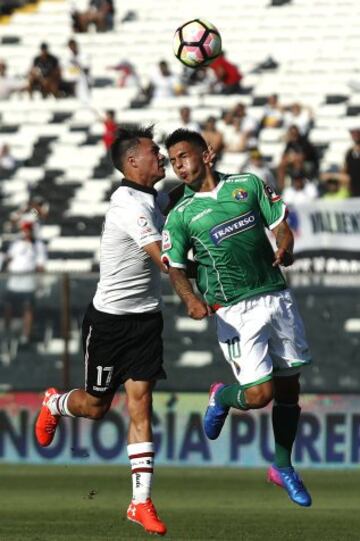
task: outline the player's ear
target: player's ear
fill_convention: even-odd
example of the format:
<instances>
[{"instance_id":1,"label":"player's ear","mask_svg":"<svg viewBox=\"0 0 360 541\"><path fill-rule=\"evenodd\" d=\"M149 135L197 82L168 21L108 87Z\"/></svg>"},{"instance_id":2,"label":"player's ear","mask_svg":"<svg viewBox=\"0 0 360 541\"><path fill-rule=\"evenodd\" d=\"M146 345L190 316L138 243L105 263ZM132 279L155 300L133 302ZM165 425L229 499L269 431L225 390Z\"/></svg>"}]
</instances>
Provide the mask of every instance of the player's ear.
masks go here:
<instances>
[{"instance_id":1,"label":"player's ear","mask_svg":"<svg viewBox=\"0 0 360 541\"><path fill-rule=\"evenodd\" d=\"M207 151L209 155L209 159L208 164L212 167L214 166L217 158L216 153L214 149L211 144L208 144L208 148Z\"/></svg>"},{"instance_id":2,"label":"player's ear","mask_svg":"<svg viewBox=\"0 0 360 541\"><path fill-rule=\"evenodd\" d=\"M127 162L131 167L136 168L137 168L137 164L136 155L132 153L130 153L129 155L128 153L127 159L126 157Z\"/></svg>"},{"instance_id":3,"label":"player's ear","mask_svg":"<svg viewBox=\"0 0 360 541\"><path fill-rule=\"evenodd\" d=\"M203 160L205 164L209 164L211 160L210 159L210 154L209 149L205 150L204 150L202 154Z\"/></svg>"}]
</instances>

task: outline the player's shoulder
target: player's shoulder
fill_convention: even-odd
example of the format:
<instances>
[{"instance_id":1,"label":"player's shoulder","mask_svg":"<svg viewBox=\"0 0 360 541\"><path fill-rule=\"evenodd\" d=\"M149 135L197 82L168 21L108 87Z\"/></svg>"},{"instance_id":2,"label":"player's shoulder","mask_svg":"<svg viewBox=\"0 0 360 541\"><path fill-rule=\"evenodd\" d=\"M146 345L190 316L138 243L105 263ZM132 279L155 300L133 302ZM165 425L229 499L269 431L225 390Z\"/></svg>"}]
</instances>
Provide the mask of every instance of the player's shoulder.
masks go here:
<instances>
[{"instance_id":1,"label":"player's shoulder","mask_svg":"<svg viewBox=\"0 0 360 541\"><path fill-rule=\"evenodd\" d=\"M187 207L192 203L193 197L188 195L184 195L176 204L170 212L169 214L175 215L182 214Z\"/></svg>"},{"instance_id":2,"label":"player's shoulder","mask_svg":"<svg viewBox=\"0 0 360 541\"><path fill-rule=\"evenodd\" d=\"M119 207L131 211L131 209L138 208L146 205L147 201L142 191L135 190L130 187L121 185L115 191L111 196L110 201L110 207Z\"/></svg>"}]
</instances>

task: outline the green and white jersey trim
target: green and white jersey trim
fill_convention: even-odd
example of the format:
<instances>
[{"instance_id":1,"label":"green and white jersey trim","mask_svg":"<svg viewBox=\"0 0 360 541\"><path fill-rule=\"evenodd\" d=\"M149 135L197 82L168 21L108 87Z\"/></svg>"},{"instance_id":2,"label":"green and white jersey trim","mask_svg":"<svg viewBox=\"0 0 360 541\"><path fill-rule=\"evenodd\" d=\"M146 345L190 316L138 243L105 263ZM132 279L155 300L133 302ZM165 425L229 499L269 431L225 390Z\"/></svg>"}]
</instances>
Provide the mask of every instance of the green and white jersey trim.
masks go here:
<instances>
[{"instance_id":1,"label":"green and white jersey trim","mask_svg":"<svg viewBox=\"0 0 360 541\"><path fill-rule=\"evenodd\" d=\"M207 252L211 261L212 261L214 271L215 271L217 276L217 280L223 295L225 303L229 300L227 298L221 281L220 274L216 266L216 262L211 253L205 244L200 239L196 237L191 237L193 238L199 242ZM206 289L203 293L204 298L208 302L209 300L207 296L207 295L209 288L209 284L208 269L206 269L206 276L207 284Z\"/></svg>"},{"instance_id":2,"label":"green and white jersey trim","mask_svg":"<svg viewBox=\"0 0 360 541\"><path fill-rule=\"evenodd\" d=\"M285 219L286 213L286 207L284 206L282 211L282 215L274 222L267 227L271 230L272 230L277 226Z\"/></svg>"}]
</instances>

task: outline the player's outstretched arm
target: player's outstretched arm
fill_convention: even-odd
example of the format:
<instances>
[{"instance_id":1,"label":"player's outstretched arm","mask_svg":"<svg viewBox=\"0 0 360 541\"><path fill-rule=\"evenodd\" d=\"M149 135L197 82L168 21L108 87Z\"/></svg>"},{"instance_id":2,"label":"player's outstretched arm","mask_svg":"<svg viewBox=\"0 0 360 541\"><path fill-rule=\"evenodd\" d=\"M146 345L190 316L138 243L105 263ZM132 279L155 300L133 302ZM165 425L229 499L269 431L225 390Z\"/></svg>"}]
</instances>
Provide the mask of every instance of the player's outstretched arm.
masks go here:
<instances>
[{"instance_id":1,"label":"player's outstretched arm","mask_svg":"<svg viewBox=\"0 0 360 541\"><path fill-rule=\"evenodd\" d=\"M210 309L194 292L191 282L186 275L186 271L178 268L170 267L169 270L169 274L170 280L175 290L186 306L188 314L191 318L200 320L209 315L210 315Z\"/></svg>"},{"instance_id":2,"label":"player's outstretched arm","mask_svg":"<svg viewBox=\"0 0 360 541\"><path fill-rule=\"evenodd\" d=\"M286 267L292 265L294 261L293 251L294 243L294 239L293 234L286 221L284 219L280 224L273 229L276 240L277 249L275 253L275 259L272 266L277 266L281 265Z\"/></svg>"},{"instance_id":3,"label":"player's outstretched arm","mask_svg":"<svg viewBox=\"0 0 360 541\"><path fill-rule=\"evenodd\" d=\"M161 243L160 241L156 241L143 246L143 248L145 251L151 258L154 262L160 269L163 272L167 274L168 273L168 269L166 265L162 262L161 257Z\"/></svg>"}]
</instances>

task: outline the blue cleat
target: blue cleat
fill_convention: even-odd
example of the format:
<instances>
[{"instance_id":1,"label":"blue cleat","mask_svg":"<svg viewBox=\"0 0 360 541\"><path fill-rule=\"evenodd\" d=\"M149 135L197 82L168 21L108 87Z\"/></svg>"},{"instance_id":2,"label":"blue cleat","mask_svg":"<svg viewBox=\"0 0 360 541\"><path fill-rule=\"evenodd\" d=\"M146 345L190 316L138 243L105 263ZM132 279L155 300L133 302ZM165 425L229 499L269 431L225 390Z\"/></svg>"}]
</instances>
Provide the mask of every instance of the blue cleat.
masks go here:
<instances>
[{"instance_id":1,"label":"blue cleat","mask_svg":"<svg viewBox=\"0 0 360 541\"><path fill-rule=\"evenodd\" d=\"M230 408L222 406L216 403L216 395L219 390L225 386L222 382L217 382L210 385L209 396L209 400L207 409L205 413L203 422L204 428L206 434L209 439L213 440L217 439L221 431L227 416Z\"/></svg>"},{"instance_id":2,"label":"blue cleat","mask_svg":"<svg viewBox=\"0 0 360 541\"><path fill-rule=\"evenodd\" d=\"M299 476L296 472L293 467L278 468L274 465L269 467L267 474L267 480L272 483L283 488L287 491L289 498L294 502L301 506L308 507L313 503L310 495Z\"/></svg>"}]
</instances>

